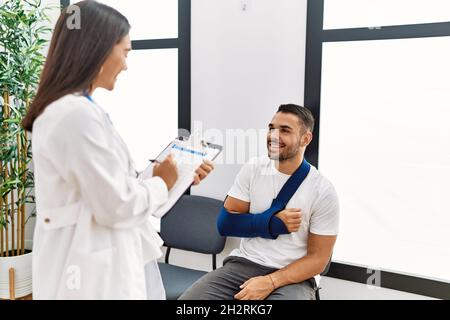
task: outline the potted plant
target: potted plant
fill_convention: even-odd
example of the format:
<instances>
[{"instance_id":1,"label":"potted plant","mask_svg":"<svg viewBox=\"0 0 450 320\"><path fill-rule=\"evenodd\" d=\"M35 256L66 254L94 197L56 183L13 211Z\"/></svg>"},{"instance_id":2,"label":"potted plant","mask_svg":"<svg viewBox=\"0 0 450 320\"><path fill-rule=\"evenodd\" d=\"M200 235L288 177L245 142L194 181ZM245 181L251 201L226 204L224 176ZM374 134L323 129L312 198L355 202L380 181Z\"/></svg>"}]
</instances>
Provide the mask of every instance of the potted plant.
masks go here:
<instances>
[{"instance_id":1,"label":"potted plant","mask_svg":"<svg viewBox=\"0 0 450 320\"><path fill-rule=\"evenodd\" d=\"M29 168L31 160L31 143L26 131L21 127L21 122L36 92L41 71L45 60L44 51L47 45L50 31L50 20L47 14L48 7L41 7L41 0L2 0L0 4L0 105L1 111L0 138L0 272L0 299L13 299L23 297L31 294L31 242L27 242L25 238L25 228L27 220L34 215L33 175Z\"/></svg>"}]
</instances>

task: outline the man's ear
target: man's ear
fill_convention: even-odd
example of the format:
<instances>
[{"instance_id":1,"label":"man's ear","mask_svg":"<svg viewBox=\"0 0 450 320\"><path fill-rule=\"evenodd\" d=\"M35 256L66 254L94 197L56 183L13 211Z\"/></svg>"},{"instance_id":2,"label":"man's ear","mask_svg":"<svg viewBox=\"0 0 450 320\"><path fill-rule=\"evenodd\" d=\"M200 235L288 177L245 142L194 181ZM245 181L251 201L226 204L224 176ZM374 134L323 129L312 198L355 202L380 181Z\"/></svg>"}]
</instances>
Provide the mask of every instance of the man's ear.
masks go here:
<instances>
[{"instance_id":1,"label":"man's ear","mask_svg":"<svg viewBox=\"0 0 450 320\"><path fill-rule=\"evenodd\" d=\"M307 131L301 138L301 146L303 147L307 147L309 145L313 138L313 134L309 131Z\"/></svg>"}]
</instances>

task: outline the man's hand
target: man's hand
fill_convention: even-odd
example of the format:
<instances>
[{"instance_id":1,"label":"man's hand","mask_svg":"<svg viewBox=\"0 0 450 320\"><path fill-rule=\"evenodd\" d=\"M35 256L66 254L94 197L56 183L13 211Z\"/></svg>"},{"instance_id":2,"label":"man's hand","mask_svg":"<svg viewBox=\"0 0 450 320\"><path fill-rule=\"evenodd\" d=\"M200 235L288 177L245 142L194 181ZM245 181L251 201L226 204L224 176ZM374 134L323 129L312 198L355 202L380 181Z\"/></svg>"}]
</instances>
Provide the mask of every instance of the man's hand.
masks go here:
<instances>
[{"instance_id":1,"label":"man's hand","mask_svg":"<svg viewBox=\"0 0 450 320\"><path fill-rule=\"evenodd\" d=\"M212 162L208 160L204 160L204 161L198 169L196 170L194 178L194 185L198 185L202 179L203 180L214 168L214 166Z\"/></svg>"},{"instance_id":2,"label":"man's hand","mask_svg":"<svg viewBox=\"0 0 450 320\"><path fill-rule=\"evenodd\" d=\"M277 213L275 216L276 216L282 220L289 232L295 232L299 230L301 224L302 218L302 216L301 209L293 208L289 208L291 209L286 209Z\"/></svg>"},{"instance_id":3,"label":"man's hand","mask_svg":"<svg viewBox=\"0 0 450 320\"><path fill-rule=\"evenodd\" d=\"M274 285L272 281L269 276L259 276L250 279L240 286L241 291L234 296L235 299L242 300L263 300L267 298L275 289Z\"/></svg>"}]
</instances>

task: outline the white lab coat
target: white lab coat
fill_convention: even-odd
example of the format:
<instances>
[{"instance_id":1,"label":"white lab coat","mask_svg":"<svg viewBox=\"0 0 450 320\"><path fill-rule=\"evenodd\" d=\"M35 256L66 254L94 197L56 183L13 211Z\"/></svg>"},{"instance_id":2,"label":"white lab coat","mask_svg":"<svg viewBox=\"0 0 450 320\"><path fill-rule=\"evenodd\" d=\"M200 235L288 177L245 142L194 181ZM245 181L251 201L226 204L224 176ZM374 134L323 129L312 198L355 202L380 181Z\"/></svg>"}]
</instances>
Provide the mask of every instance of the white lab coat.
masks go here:
<instances>
[{"instance_id":1,"label":"white lab coat","mask_svg":"<svg viewBox=\"0 0 450 320\"><path fill-rule=\"evenodd\" d=\"M168 190L162 179L156 176L146 180L138 179L126 145L114 129L103 109L81 95L67 95L48 106L36 120L33 126L32 146L33 151L37 216L33 248L33 297L39 299L165 299L165 294L156 261L161 255L162 241L150 223L149 216L168 199ZM146 289L146 277L149 283Z\"/></svg>"}]
</instances>

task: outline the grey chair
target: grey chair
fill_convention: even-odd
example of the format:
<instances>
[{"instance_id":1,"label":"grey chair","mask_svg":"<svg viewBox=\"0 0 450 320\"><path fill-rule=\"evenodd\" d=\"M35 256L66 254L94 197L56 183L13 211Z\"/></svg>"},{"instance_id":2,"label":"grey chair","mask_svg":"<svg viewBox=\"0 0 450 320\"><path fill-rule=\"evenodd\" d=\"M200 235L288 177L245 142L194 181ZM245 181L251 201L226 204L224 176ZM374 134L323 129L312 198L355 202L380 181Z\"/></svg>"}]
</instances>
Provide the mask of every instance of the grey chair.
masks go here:
<instances>
[{"instance_id":1,"label":"grey chair","mask_svg":"<svg viewBox=\"0 0 450 320\"><path fill-rule=\"evenodd\" d=\"M323 276L325 276L328 272L330 268L331 264L331 257L327 265L324 270L320 275ZM315 293L316 300L322 300L320 299L320 295L319 292L321 288L322 290L322 287L318 286Z\"/></svg>"},{"instance_id":2,"label":"grey chair","mask_svg":"<svg viewBox=\"0 0 450 320\"><path fill-rule=\"evenodd\" d=\"M165 263L158 263L166 293L167 300L175 300L197 280L208 272L173 265L169 264L169 256L172 248L199 253L212 255L212 270L216 269L216 255L222 252L225 245L226 239L218 233L216 225L218 216L224 202L209 198L198 196L184 195L166 215L161 220L161 236L167 249L165 257Z\"/></svg>"}]
</instances>

